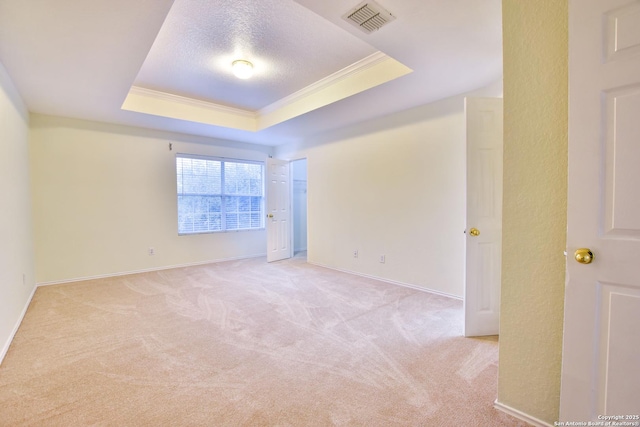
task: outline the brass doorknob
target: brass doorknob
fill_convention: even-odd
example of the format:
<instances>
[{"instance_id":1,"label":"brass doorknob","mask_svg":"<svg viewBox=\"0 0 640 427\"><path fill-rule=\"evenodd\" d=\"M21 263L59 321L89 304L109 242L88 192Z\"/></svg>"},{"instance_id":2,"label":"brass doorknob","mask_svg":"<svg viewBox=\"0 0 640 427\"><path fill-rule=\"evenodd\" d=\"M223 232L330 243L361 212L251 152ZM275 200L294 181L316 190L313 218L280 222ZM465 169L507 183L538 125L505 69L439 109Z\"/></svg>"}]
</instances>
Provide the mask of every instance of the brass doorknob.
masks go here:
<instances>
[{"instance_id":1,"label":"brass doorknob","mask_svg":"<svg viewBox=\"0 0 640 427\"><path fill-rule=\"evenodd\" d=\"M267 214L268 218L272 218L275 216L272 214L268 214L268 216Z\"/></svg>"},{"instance_id":2,"label":"brass doorknob","mask_svg":"<svg viewBox=\"0 0 640 427\"><path fill-rule=\"evenodd\" d=\"M476 236L480 235L480 231L479 230L475 228L471 228L469 232L471 236Z\"/></svg>"},{"instance_id":3,"label":"brass doorknob","mask_svg":"<svg viewBox=\"0 0 640 427\"><path fill-rule=\"evenodd\" d=\"M594 257L594 256L590 249L586 248L580 248L575 251L574 256L575 260L580 263L587 264L591 263L593 261Z\"/></svg>"}]
</instances>

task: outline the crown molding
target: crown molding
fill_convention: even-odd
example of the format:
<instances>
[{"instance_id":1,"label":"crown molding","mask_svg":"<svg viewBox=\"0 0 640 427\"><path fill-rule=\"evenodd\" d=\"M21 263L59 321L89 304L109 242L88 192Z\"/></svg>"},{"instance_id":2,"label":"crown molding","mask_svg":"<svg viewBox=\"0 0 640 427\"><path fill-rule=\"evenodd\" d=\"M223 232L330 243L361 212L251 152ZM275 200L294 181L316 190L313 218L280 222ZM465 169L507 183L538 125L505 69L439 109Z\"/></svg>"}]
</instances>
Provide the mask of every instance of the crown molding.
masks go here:
<instances>
[{"instance_id":1,"label":"crown molding","mask_svg":"<svg viewBox=\"0 0 640 427\"><path fill-rule=\"evenodd\" d=\"M145 97L145 98L165 101L177 104L210 110L213 112L238 115L254 119L258 118L258 113L254 111L231 107L220 104L183 96L136 86L132 86L129 92L129 94Z\"/></svg>"},{"instance_id":2,"label":"crown molding","mask_svg":"<svg viewBox=\"0 0 640 427\"><path fill-rule=\"evenodd\" d=\"M121 108L125 110L182 120L254 132L258 130L257 126L258 118L256 112L235 108L164 92L133 86L130 90Z\"/></svg>"},{"instance_id":3,"label":"crown molding","mask_svg":"<svg viewBox=\"0 0 640 427\"><path fill-rule=\"evenodd\" d=\"M137 86L132 86L121 108L125 110L218 126L256 132L341 100L412 72L411 69L383 53L378 51L300 90L256 111L242 109Z\"/></svg>"},{"instance_id":4,"label":"crown molding","mask_svg":"<svg viewBox=\"0 0 640 427\"><path fill-rule=\"evenodd\" d=\"M281 109L302 99L311 96L356 74L373 67L385 61L390 58L380 50L374 53L310 85L296 92L258 110L259 115L265 115Z\"/></svg>"}]
</instances>

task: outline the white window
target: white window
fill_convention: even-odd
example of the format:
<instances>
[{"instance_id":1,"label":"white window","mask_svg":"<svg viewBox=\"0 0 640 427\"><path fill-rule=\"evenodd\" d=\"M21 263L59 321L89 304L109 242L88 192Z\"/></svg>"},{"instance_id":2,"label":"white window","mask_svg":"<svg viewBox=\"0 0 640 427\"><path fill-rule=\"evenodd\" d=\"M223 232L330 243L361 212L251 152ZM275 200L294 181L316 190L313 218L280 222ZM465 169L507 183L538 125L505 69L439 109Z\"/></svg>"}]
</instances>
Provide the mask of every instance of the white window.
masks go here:
<instances>
[{"instance_id":1,"label":"white window","mask_svg":"<svg viewBox=\"0 0 640 427\"><path fill-rule=\"evenodd\" d=\"M178 154L176 158L178 213L178 234L187 234L234 230L264 229L263 215L264 171L264 163L247 161Z\"/></svg>"}]
</instances>

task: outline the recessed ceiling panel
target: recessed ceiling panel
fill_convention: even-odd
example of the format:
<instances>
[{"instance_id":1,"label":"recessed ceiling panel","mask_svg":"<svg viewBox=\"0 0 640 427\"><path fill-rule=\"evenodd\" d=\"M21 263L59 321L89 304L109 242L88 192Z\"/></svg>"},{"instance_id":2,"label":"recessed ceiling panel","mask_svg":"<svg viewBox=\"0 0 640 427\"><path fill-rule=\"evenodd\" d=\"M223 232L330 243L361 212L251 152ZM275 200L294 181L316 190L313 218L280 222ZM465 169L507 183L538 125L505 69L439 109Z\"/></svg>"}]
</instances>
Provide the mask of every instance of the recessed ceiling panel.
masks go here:
<instances>
[{"instance_id":1,"label":"recessed ceiling panel","mask_svg":"<svg viewBox=\"0 0 640 427\"><path fill-rule=\"evenodd\" d=\"M176 0L135 81L135 86L251 111L259 110L371 55L377 50L361 40L291 0ZM239 58L254 63L254 77L248 80L239 80L231 73L231 63Z\"/></svg>"}]
</instances>

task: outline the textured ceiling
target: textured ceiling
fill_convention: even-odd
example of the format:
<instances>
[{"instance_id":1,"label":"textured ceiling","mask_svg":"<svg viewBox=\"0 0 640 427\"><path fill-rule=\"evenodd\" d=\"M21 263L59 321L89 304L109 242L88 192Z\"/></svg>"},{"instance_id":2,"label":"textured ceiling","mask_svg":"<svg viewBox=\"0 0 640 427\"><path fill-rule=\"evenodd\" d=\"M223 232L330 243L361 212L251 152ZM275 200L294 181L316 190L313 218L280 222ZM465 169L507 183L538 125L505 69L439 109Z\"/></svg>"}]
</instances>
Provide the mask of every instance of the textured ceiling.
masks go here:
<instances>
[{"instance_id":1,"label":"textured ceiling","mask_svg":"<svg viewBox=\"0 0 640 427\"><path fill-rule=\"evenodd\" d=\"M0 59L32 112L123 124L268 145L297 141L334 129L389 114L493 83L501 79L501 0L469 0L458 3L447 0L381 0L377 1L398 18L377 32L367 35L340 19L360 1L330 0L90 0L0 0ZM252 113L317 84L331 74L340 73L373 54L404 64L411 73L398 72L385 84L378 73L350 74L350 80L332 82L329 96L316 90L316 98L283 107L279 118L268 118L266 125L236 127L223 120L208 120L211 107L231 107ZM189 101L201 117L162 113L162 106L132 111L121 108L131 90L145 88L172 98L173 109L184 108L173 101ZM233 79L227 66L240 56L255 62L256 77L247 81Z\"/></svg>"},{"instance_id":2,"label":"textured ceiling","mask_svg":"<svg viewBox=\"0 0 640 427\"><path fill-rule=\"evenodd\" d=\"M341 30L314 13L294 2L278 0L216 0L176 0L155 41L134 83L137 86L213 102L228 106L250 110L258 110L356 62L376 52L373 47ZM237 59L246 59L254 64L254 76L248 80L238 80L231 72L231 63Z\"/></svg>"}]
</instances>

